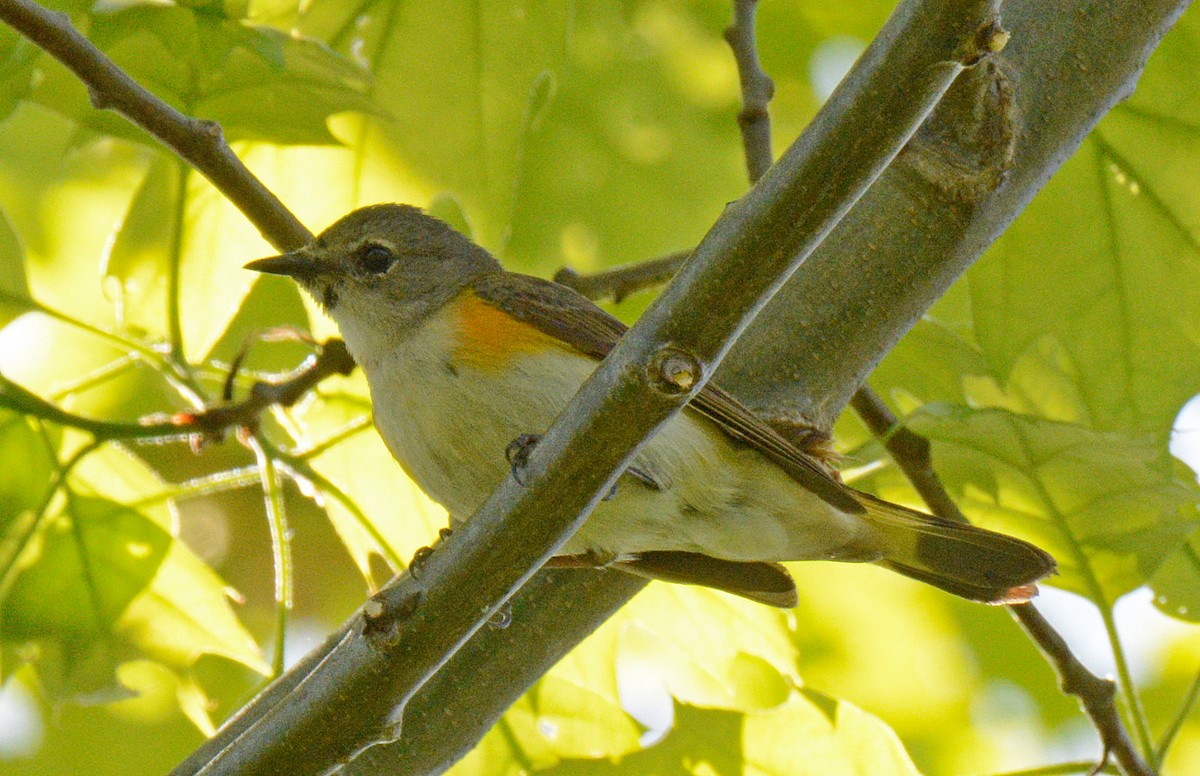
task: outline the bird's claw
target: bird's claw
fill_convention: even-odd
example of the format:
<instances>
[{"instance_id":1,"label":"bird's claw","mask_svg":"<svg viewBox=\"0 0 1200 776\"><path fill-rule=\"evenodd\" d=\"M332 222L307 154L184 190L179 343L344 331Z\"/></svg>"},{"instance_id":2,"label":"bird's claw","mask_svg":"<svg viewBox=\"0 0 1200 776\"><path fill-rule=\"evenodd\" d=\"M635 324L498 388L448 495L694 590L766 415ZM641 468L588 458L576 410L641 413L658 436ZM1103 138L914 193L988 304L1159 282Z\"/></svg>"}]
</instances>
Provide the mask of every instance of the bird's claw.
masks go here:
<instances>
[{"instance_id":1,"label":"bird's claw","mask_svg":"<svg viewBox=\"0 0 1200 776\"><path fill-rule=\"evenodd\" d=\"M505 450L505 455L510 465L512 475L515 481L521 486L525 486L523 471L528 462L529 455L542 437L538 434L521 434L509 443Z\"/></svg>"}]
</instances>

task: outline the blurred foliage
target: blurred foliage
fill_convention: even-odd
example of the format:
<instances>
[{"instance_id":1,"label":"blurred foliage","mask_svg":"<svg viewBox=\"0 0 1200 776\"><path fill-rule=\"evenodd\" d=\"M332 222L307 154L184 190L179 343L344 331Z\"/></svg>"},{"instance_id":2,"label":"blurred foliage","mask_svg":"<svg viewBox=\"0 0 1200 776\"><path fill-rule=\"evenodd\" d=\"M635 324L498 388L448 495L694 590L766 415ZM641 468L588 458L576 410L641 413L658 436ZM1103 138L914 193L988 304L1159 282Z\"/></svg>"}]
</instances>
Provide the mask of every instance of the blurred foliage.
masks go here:
<instances>
[{"instance_id":1,"label":"blurred foliage","mask_svg":"<svg viewBox=\"0 0 1200 776\"><path fill-rule=\"evenodd\" d=\"M302 338L262 334L281 325L330 337L336 330L290 283L239 269L271 248L209 184L116 114L96 111L71 73L3 26L0 30L0 372L0 647L1 709L25 699L25 743L0 731L0 773L162 773L254 692L281 642L291 660L342 619L444 525L444 513L404 479L369 426L369 401L361 375L326 380L305 402L266 416L255 440L284 476L282 490L263 495L254 456L233 438L193 453L178 440L95 444L88 434L40 419L16 398L13 382L73 414L118 424L217 402L230 364L248 347L234 391L290 370L312 351ZM181 111L220 122L242 159L314 230L362 203L395 200L424 204L498 253L510 268L549 276L563 261L583 272L691 246L746 185L737 130L738 76L721 36L731 10L718 0L428 3L269 0L161 2L51 2L137 80ZM916 430L933 440L936 469L973 520L1039 541L1061 560L1059 610L1100 614L1101 625L1072 634L1138 682L1139 713L1156 737L1180 723L1165 771L1200 772L1200 720L1178 716L1197 671L1200 564L1195 481L1166 450L1176 412L1200 387L1200 80L1200 15L1191 11L1153 57L1136 94L1113 111L984 258L882 362L871 380ZM654 584L562 662L519 702L454 773L916 773L988 772L1097 756L1096 742L1032 645L1002 611L967 604L873 568L796 563L802 605L785 614L710 591ZM795 137L826 94L828 79L880 26L891 3L763 3L759 23L761 57L778 86L772 114L779 148ZM853 417L837 425L854 484L914 505L917 497ZM274 568L285 556L264 515L270 499L287 514L295 604L290 616L275 603ZM1122 596L1149 583L1159 610L1121 629ZM615 310L631 320L650 296L641 293Z\"/></svg>"}]
</instances>

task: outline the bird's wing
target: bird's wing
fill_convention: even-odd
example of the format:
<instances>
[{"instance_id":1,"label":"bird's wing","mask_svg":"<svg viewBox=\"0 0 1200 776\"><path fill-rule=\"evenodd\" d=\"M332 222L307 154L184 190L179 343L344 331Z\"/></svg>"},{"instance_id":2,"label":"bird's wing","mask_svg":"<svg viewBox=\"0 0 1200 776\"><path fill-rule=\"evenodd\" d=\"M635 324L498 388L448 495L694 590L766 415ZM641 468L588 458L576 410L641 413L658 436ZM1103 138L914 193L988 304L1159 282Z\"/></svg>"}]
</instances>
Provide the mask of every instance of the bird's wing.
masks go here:
<instances>
[{"instance_id":1,"label":"bird's wing","mask_svg":"<svg viewBox=\"0 0 1200 776\"><path fill-rule=\"evenodd\" d=\"M471 288L480 299L592 358L603 359L627 330L625 325L585 297L564 286L542 279L515 273L485 273L471 280ZM828 475L817 460L788 441L764 421L726 392L709 381L692 400L689 407L711 420L728 436L756 448L782 468L805 488L839 510L853 514L866 512L849 489Z\"/></svg>"}]
</instances>

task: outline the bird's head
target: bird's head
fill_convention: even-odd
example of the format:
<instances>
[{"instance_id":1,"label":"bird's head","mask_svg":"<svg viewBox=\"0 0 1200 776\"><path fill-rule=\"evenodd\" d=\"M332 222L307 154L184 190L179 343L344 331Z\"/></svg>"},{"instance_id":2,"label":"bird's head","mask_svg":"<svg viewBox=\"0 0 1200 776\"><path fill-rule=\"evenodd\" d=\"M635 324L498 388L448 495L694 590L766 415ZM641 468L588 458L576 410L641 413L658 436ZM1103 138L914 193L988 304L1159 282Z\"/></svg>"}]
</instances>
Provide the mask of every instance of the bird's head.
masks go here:
<instances>
[{"instance_id":1,"label":"bird's head","mask_svg":"<svg viewBox=\"0 0 1200 776\"><path fill-rule=\"evenodd\" d=\"M299 249L246 264L247 269L291 277L305 289L337 323L352 352L365 353L387 344L394 345L454 296L474 275L502 270L495 258L445 223L409 205L381 204L357 209L334 223L307 245Z\"/></svg>"}]
</instances>

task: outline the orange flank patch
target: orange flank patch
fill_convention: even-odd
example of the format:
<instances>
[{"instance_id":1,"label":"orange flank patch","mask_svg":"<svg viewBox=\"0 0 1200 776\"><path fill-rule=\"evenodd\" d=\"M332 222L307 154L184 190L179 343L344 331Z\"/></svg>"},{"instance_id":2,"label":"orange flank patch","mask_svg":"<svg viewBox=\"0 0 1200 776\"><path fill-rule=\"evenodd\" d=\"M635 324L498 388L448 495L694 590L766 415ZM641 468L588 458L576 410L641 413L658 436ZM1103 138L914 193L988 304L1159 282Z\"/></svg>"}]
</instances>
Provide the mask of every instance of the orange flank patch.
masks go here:
<instances>
[{"instance_id":1,"label":"orange flank patch","mask_svg":"<svg viewBox=\"0 0 1200 776\"><path fill-rule=\"evenodd\" d=\"M452 313L458 316L456 359L469 366L480 369L498 369L504 367L517 355L539 353L551 348L564 348L563 344L529 324L520 321L480 298L468 289L452 303Z\"/></svg>"}]
</instances>

